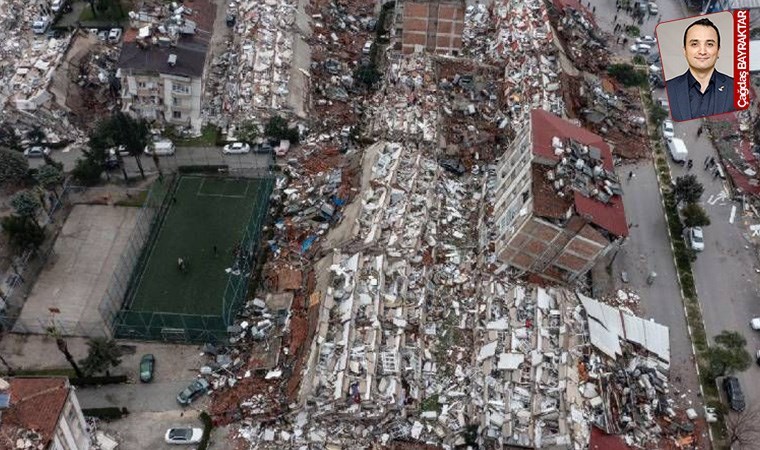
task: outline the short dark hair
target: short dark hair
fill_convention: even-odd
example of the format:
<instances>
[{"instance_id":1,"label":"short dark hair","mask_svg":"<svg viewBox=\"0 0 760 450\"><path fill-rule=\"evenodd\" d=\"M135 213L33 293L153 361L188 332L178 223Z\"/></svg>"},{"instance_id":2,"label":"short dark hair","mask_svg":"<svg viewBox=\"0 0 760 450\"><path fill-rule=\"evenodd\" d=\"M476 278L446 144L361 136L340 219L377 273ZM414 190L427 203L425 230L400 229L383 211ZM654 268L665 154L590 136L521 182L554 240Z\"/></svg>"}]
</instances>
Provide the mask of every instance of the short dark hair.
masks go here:
<instances>
[{"instance_id":1,"label":"short dark hair","mask_svg":"<svg viewBox=\"0 0 760 450\"><path fill-rule=\"evenodd\" d=\"M716 31L718 48L720 48L720 33L718 28L713 22L706 18L701 19L696 21L690 24L686 29L684 33L683 42L684 47L686 47L687 34L690 29L695 26L704 26L713 28Z\"/></svg>"}]
</instances>

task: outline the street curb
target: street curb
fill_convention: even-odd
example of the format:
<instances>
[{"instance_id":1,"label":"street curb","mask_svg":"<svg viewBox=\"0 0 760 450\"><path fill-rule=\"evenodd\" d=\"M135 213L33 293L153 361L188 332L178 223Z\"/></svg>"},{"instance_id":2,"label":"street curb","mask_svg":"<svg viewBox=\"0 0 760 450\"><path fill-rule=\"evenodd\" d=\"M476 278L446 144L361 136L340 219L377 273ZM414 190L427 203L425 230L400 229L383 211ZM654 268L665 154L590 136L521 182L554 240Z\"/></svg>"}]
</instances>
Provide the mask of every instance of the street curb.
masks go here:
<instances>
[{"instance_id":1,"label":"street curb","mask_svg":"<svg viewBox=\"0 0 760 450\"><path fill-rule=\"evenodd\" d=\"M652 146L652 140L648 139L650 145L652 158L651 161L657 182L658 190L660 194L660 202L662 206L668 235L672 258L676 274L676 280L678 284L681 297L681 302L684 314L686 320L687 330L691 346L693 360L697 376L700 394L703 401L703 406L706 407L707 403L702 382L697 351L694 342L692 328L689 322L689 315L687 305L687 301L680 278L680 271L677 264L675 248L673 244L673 237L671 233L666 205L664 201L664 194L660 177L659 170L656 163L657 156L656 149L656 145ZM705 328L704 319L704 315L697 288L695 283L694 287L695 293L695 297L702 319L702 327ZM705 419L711 448L715 448L715 441L711 428ZM673 181L673 176L670 165L667 161L667 156L665 156L669 176ZM651 133L651 127L647 119L647 132ZM709 349L709 340L705 329L706 344ZM642 102L642 107L645 105L639 88L640 98ZM644 113L648 116L648 112L645 107Z\"/></svg>"}]
</instances>

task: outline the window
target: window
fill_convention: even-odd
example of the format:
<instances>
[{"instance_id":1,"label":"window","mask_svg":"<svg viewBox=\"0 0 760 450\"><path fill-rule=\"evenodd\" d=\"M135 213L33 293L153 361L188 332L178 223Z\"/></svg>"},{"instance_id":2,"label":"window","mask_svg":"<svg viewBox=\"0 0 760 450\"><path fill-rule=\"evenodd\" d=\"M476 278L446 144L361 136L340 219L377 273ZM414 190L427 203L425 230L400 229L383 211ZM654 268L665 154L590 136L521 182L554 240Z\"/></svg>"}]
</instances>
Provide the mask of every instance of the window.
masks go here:
<instances>
[{"instance_id":1,"label":"window","mask_svg":"<svg viewBox=\"0 0 760 450\"><path fill-rule=\"evenodd\" d=\"M172 83L172 92L177 93L185 94L189 94L190 92L190 88L188 85L184 85L175 83Z\"/></svg>"},{"instance_id":2,"label":"window","mask_svg":"<svg viewBox=\"0 0 760 450\"><path fill-rule=\"evenodd\" d=\"M530 195L530 190L527 190L522 193L522 202L525 203L529 199Z\"/></svg>"},{"instance_id":3,"label":"window","mask_svg":"<svg viewBox=\"0 0 760 450\"><path fill-rule=\"evenodd\" d=\"M146 82L142 81L141 81L137 83L138 88L139 88L143 89L147 87L147 86Z\"/></svg>"},{"instance_id":4,"label":"window","mask_svg":"<svg viewBox=\"0 0 760 450\"><path fill-rule=\"evenodd\" d=\"M172 102L173 106L181 106L182 102L182 100L181 99L176 97L172 97Z\"/></svg>"},{"instance_id":5,"label":"window","mask_svg":"<svg viewBox=\"0 0 760 450\"><path fill-rule=\"evenodd\" d=\"M182 113L179 111L173 111L173 118L176 119L181 119L182 117Z\"/></svg>"}]
</instances>

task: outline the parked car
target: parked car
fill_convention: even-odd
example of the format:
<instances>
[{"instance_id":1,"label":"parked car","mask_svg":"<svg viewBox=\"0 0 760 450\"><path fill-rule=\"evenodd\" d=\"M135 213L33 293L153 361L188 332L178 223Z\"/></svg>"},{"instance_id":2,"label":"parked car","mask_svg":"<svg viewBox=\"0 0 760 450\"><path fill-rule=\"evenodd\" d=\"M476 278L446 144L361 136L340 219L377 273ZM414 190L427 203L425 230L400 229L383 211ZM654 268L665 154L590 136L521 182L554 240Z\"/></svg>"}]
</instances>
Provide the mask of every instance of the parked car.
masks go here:
<instances>
[{"instance_id":1,"label":"parked car","mask_svg":"<svg viewBox=\"0 0 760 450\"><path fill-rule=\"evenodd\" d=\"M669 102L667 98L658 98L657 100L657 104L661 107L666 110L669 110Z\"/></svg>"},{"instance_id":2,"label":"parked car","mask_svg":"<svg viewBox=\"0 0 760 450\"><path fill-rule=\"evenodd\" d=\"M28 157L43 157L50 154L51 152L50 148L43 146L32 146L24 151L24 155Z\"/></svg>"},{"instance_id":3,"label":"parked car","mask_svg":"<svg viewBox=\"0 0 760 450\"><path fill-rule=\"evenodd\" d=\"M657 41L655 37L646 35L642 36L635 39L635 43L638 44L644 44L649 46L653 46Z\"/></svg>"},{"instance_id":4,"label":"parked car","mask_svg":"<svg viewBox=\"0 0 760 450\"><path fill-rule=\"evenodd\" d=\"M153 151L150 145L146 146L144 150L144 154L151 155L155 152L155 154L160 156L165 155L173 155L175 152L175 147L172 141L166 140L158 140L153 143Z\"/></svg>"},{"instance_id":5,"label":"parked car","mask_svg":"<svg viewBox=\"0 0 760 450\"><path fill-rule=\"evenodd\" d=\"M659 13L659 9L657 4L654 2L649 2L648 8L651 15L656 15Z\"/></svg>"},{"instance_id":6,"label":"parked car","mask_svg":"<svg viewBox=\"0 0 760 450\"><path fill-rule=\"evenodd\" d=\"M113 43L117 43L120 41L122 34L122 30L119 28L115 28L111 29L108 35L108 42Z\"/></svg>"},{"instance_id":7,"label":"parked car","mask_svg":"<svg viewBox=\"0 0 760 450\"><path fill-rule=\"evenodd\" d=\"M723 387L731 410L738 412L742 412L746 407L744 396L739 381L736 377L728 376L723 379Z\"/></svg>"},{"instance_id":8,"label":"parked car","mask_svg":"<svg viewBox=\"0 0 760 450\"><path fill-rule=\"evenodd\" d=\"M242 154L249 153L251 149L250 145L246 143L242 142L234 142L236 143L229 144L224 146L223 151L224 154Z\"/></svg>"},{"instance_id":9,"label":"parked car","mask_svg":"<svg viewBox=\"0 0 760 450\"><path fill-rule=\"evenodd\" d=\"M760 330L760 317L756 317L752 319L751 318L750 324L752 329L755 330Z\"/></svg>"},{"instance_id":10,"label":"parked car","mask_svg":"<svg viewBox=\"0 0 760 450\"><path fill-rule=\"evenodd\" d=\"M169 444L192 444L199 443L203 435L203 430L199 428L180 427L178 428L172 428L168 429L165 435L165 442Z\"/></svg>"},{"instance_id":11,"label":"parked car","mask_svg":"<svg viewBox=\"0 0 760 450\"><path fill-rule=\"evenodd\" d=\"M365 55L369 55L371 52L373 44L373 41L367 41L364 45L362 51L363 54Z\"/></svg>"},{"instance_id":12,"label":"parked car","mask_svg":"<svg viewBox=\"0 0 760 450\"><path fill-rule=\"evenodd\" d=\"M146 354L142 356L139 367L140 375L140 380L147 383L151 381L153 377L155 363L155 359L154 355L150 354Z\"/></svg>"},{"instance_id":13,"label":"parked car","mask_svg":"<svg viewBox=\"0 0 760 450\"><path fill-rule=\"evenodd\" d=\"M205 379L201 378L194 380L191 384L178 394L177 401L182 405L189 405L193 401L199 396L205 393L208 389L210 385Z\"/></svg>"},{"instance_id":14,"label":"parked car","mask_svg":"<svg viewBox=\"0 0 760 450\"><path fill-rule=\"evenodd\" d=\"M756 362L759 366L760 364L760 350L758 350L756 354Z\"/></svg>"},{"instance_id":15,"label":"parked car","mask_svg":"<svg viewBox=\"0 0 760 450\"><path fill-rule=\"evenodd\" d=\"M629 49L632 53L644 55L648 55L650 52L652 47L650 45L644 44L634 44L629 47Z\"/></svg>"},{"instance_id":16,"label":"parked car","mask_svg":"<svg viewBox=\"0 0 760 450\"><path fill-rule=\"evenodd\" d=\"M656 64L660 62L660 55L658 51L647 56L646 59L649 64Z\"/></svg>"},{"instance_id":17,"label":"parked car","mask_svg":"<svg viewBox=\"0 0 760 450\"><path fill-rule=\"evenodd\" d=\"M697 251L704 251L704 242L703 231L701 227L692 227L689 231L689 239L690 245L692 250Z\"/></svg>"},{"instance_id":18,"label":"parked car","mask_svg":"<svg viewBox=\"0 0 760 450\"><path fill-rule=\"evenodd\" d=\"M664 120L663 119L662 128L663 137L667 140L675 137L674 126L674 125L672 121L668 119Z\"/></svg>"}]
</instances>

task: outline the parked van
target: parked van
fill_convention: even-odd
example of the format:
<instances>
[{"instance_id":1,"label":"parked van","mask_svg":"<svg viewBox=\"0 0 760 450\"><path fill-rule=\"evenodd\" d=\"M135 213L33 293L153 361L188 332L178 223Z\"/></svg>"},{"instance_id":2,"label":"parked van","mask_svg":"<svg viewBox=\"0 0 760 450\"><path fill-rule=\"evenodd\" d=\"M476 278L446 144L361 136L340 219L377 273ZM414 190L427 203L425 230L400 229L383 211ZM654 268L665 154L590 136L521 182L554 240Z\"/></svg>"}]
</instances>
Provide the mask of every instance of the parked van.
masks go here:
<instances>
[{"instance_id":1,"label":"parked van","mask_svg":"<svg viewBox=\"0 0 760 450\"><path fill-rule=\"evenodd\" d=\"M172 141L168 140L158 140L153 143L153 151L151 151L151 146L149 145L145 147L144 152L145 154L152 155L154 151L156 155L173 155L175 152L175 147Z\"/></svg>"},{"instance_id":2,"label":"parked van","mask_svg":"<svg viewBox=\"0 0 760 450\"><path fill-rule=\"evenodd\" d=\"M668 146L669 152L673 161L681 163L685 163L688 159L688 150L685 144L682 139L676 138L668 139Z\"/></svg>"}]
</instances>

